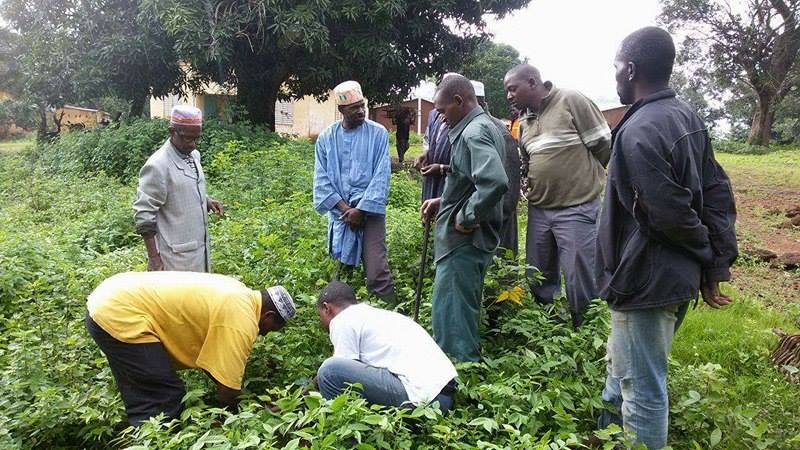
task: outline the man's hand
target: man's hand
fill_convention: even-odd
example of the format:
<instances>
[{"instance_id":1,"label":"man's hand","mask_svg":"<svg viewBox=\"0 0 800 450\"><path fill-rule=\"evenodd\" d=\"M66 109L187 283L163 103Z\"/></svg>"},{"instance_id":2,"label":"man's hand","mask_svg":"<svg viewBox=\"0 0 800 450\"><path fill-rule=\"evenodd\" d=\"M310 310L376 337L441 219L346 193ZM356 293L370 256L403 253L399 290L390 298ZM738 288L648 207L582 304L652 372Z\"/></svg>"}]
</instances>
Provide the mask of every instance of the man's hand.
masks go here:
<instances>
[{"instance_id":1,"label":"man's hand","mask_svg":"<svg viewBox=\"0 0 800 450\"><path fill-rule=\"evenodd\" d=\"M209 197L207 201L207 204L208 210L213 212L218 215L216 216L220 216L223 214L224 210L224 205L223 203L213 199Z\"/></svg>"},{"instance_id":2,"label":"man's hand","mask_svg":"<svg viewBox=\"0 0 800 450\"><path fill-rule=\"evenodd\" d=\"M225 406L230 408L233 410L230 412L235 412L235 408L238 406L239 400L239 396L242 390L232 389L222 384L217 382L217 400Z\"/></svg>"},{"instance_id":3,"label":"man's hand","mask_svg":"<svg viewBox=\"0 0 800 450\"><path fill-rule=\"evenodd\" d=\"M420 212L421 212L421 218L424 224L435 218L438 212L441 202L441 198L436 198L427 200L422 204Z\"/></svg>"},{"instance_id":4,"label":"man's hand","mask_svg":"<svg viewBox=\"0 0 800 450\"><path fill-rule=\"evenodd\" d=\"M162 259L160 258L160 254L156 253L148 256L148 264L147 271L160 271L164 270L164 265Z\"/></svg>"},{"instance_id":5,"label":"man's hand","mask_svg":"<svg viewBox=\"0 0 800 450\"><path fill-rule=\"evenodd\" d=\"M464 234L470 234L480 227L480 225L476 225L471 227L464 227L457 223L455 225L455 229L459 232L460 232Z\"/></svg>"},{"instance_id":6,"label":"man's hand","mask_svg":"<svg viewBox=\"0 0 800 450\"><path fill-rule=\"evenodd\" d=\"M364 223L364 212L357 208L350 208L342 214L341 219L349 226L353 229L361 228Z\"/></svg>"},{"instance_id":7,"label":"man's hand","mask_svg":"<svg viewBox=\"0 0 800 450\"><path fill-rule=\"evenodd\" d=\"M301 393L301 395L306 395L308 394L313 390L317 389L317 376L315 375L309 382L309 383L305 385Z\"/></svg>"},{"instance_id":8,"label":"man's hand","mask_svg":"<svg viewBox=\"0 0 800 450\"><path fill-rule=\"evenodd\" d=\"M144 241L148 259L148 264L147 271L159 271L164 270L164 265L159 253L158 248L156 241L155 234L149 234L143 237Z\"/></svg>"},{"instance_id":9,"label":"man's hand","mask_svg":"<svg viewBox=\"0 0 800 450\"><path fill-rule=\"evenodd\" d=\"M425 166L421 168L421 172L423 176L443 174L445 170L442 164L431 164Z\"/></svg>"},{"instance_id":10,"label":"man's hand","mask_svg":"<svg viewBox=\"0 0 800 450\"><path fill-rule=\"evenodd\" d=\"M715 281L716 282L704 282L701 286L701 293L704 301L713 308L718 309L723 306L727 305L731 303L731 298L720 293L719 282Z\"/></svg>"},{"instance_id":11,"label":"man's hand","mask_svg":"<svg viewBox=\"0 0 800 450\"><path fill-rule=\"evenodd\" d=\"M427 152L424 152L424 153L417 157L414 161L414 167L420 171L427 162Z\"/></svg>"}]
</instances>

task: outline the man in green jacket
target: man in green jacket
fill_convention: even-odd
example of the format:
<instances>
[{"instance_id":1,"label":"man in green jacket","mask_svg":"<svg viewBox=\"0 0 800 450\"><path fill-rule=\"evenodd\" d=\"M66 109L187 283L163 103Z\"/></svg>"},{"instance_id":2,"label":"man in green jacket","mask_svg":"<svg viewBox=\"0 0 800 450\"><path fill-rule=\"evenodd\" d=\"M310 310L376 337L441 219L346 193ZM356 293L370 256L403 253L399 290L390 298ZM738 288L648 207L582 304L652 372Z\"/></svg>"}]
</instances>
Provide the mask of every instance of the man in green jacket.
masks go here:
<instances>
[{"instance_id":1,"label":"man in green jacket","mask_svg":"<svg viewBox=\"0 0 800 450\"><path fill-rule=\"evenodd\" d=\"M434 248L437 267L433 293L432 322L435 342L449 355L459 361L480 361L480 349L478 332L482 292L485 274L500 240L502 221L502 198L509 186L502 159L505 143L494 123L478 104L473 86L467 78L459 75L451 75L439 85L434 101L436 109L443 114L450 129L449 138L452 145L451 159L442 196L424 202L421 209L423 222L436 217Z\"/></svg>"}]
</instances>

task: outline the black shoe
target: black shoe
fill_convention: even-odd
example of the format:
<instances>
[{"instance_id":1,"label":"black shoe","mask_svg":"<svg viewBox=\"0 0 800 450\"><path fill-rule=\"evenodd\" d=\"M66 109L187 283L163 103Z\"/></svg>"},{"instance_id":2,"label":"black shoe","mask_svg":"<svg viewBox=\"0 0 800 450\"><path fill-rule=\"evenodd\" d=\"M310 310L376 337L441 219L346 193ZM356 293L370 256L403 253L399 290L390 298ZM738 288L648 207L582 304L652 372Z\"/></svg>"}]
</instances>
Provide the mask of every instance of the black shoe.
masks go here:
<instances>
[{"instance_id":1,"label":"black shoe","mask_svg":"<svg viewBox=\"0 0 800 450\"><path fill-rule=\"evenodd\" d=\"M579 313L571 312L571 317L572 325L573 329L577 330L582 324L584 320L584 317L582 313Z\"/></svg>"}]
</instances>

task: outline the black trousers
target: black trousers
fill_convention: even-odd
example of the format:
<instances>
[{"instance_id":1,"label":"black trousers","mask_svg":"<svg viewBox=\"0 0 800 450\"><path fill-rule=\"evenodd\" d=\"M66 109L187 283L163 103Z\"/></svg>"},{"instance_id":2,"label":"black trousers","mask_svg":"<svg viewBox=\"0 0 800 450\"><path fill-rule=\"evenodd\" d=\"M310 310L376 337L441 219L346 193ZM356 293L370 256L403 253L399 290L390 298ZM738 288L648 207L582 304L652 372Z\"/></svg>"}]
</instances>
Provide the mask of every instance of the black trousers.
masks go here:
<instances>
[{"instance_id":1,"label":"black trousers","mask_svg":"<svg viewBox=\"0 0 800 450\"><path fill-rule=\"evenodd\" d=\"M129 423L134 426L138 426L143 422L163 412L169 418L177 418L182 410L181 400L185 394L185 388L182 380L178 377L171 360L161 343L130 344L117 340L100 327L87 313L86 318L86 325L88 332L106 356L118 387L121 393Z\"/></svg>"}]
</instances>

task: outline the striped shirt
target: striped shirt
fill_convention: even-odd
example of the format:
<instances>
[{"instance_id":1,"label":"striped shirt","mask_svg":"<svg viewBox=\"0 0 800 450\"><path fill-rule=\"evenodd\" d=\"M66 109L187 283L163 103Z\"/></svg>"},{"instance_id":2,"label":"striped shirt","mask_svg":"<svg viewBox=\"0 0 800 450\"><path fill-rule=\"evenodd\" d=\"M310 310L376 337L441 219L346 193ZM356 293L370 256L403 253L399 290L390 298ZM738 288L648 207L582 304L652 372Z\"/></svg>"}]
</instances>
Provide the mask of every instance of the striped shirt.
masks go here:
<instances>
[{"instance_id":1,"label":"striped shirt","mask_svg":"<svg viewBox=\"0 0 800 450\"><path fill-rule=\"evenodd\" d=\"M601 193L605 176L604 168L609 162L611 135L609 127L598 107L588 98L576 91L551 87L550 94L543 100L540 114L529 113L522 118L520 145L524 174L529 182L526 196L531 204L547 209L563 208L580 204L596 199Z\"/></svg>"}]
</instances>

